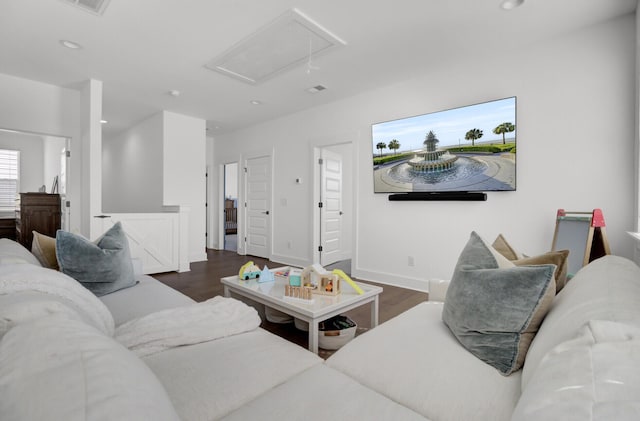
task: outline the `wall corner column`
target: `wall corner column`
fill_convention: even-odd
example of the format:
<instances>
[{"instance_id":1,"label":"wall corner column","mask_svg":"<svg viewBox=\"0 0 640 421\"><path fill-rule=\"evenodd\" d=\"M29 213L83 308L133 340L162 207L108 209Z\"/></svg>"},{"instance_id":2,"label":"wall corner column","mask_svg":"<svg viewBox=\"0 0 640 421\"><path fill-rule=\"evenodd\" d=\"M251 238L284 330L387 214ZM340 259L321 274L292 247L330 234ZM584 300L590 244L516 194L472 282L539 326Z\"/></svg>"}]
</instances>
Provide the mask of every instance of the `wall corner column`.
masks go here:
<instances>
[{"instance_id":1,"label":"wall corner column","mask_svg":"<svg viewBox=\"0 0 640 421\"><path fill-rule=\"evenodd\" d=\"M81 121L82 163L81 183L83 215L81 217L81 233L91 239L98 237L103 232L102 221L94 216L102 214L102 129L101 125L102 113L102 101L103 85L101 81L91 79L86 81L81 93Z\"/></svg>"}]
</instances>

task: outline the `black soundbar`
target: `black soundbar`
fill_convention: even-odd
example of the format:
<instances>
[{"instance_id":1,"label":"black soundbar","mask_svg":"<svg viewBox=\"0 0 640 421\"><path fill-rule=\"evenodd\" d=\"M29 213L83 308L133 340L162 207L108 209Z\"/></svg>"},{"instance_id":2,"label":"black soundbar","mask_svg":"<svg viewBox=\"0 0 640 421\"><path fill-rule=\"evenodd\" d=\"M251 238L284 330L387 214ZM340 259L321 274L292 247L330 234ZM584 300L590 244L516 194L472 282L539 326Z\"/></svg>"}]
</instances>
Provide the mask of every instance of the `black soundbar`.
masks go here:
<instances>
[{"instance_id":1,"label":"black soundbar","mask_svg":"<svg viewBox=\"0 0 640 421\"><path fill-rule=\"evenodd\" d=\"M410 193L406 193L392 194L388 196L388 201L487 201L487 194L483 192L412 192Z\"/></svg>"}]
</instances>

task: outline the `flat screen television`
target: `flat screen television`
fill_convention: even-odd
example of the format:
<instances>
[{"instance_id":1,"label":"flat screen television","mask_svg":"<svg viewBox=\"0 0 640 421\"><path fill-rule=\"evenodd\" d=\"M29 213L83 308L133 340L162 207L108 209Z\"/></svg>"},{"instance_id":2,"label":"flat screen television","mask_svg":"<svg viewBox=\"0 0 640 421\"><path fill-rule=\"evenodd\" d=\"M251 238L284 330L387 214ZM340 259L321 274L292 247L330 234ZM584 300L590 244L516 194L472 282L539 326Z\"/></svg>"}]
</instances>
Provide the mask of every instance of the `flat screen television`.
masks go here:
<instances>
[{"instance_id":1,"label":"flat screen television","mask_svg":"<svg viewBox=\"0 0 640 421\"><path fill-rule=\"evenodd\" d=\"M372 124L372 156L375 193L413 193L511 191L516 190L516 96L379 123Z\"/></svg>"}]
</instances>

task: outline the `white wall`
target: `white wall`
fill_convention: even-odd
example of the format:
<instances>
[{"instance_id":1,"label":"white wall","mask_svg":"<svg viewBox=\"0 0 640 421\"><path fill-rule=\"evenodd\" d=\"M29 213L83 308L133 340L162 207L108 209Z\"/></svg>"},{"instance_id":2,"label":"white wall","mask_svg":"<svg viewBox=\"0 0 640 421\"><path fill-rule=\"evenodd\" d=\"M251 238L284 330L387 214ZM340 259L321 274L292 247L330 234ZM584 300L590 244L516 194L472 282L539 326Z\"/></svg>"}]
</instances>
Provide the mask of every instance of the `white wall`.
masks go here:
<instances>
[{"instance_id":1,"label":"white wall","mask_svg":"<svg viewBox=\"0 0 640 421\"><path fill-rule=\"evenodd\" d=\"M207 188L206 194L207 208L209 210L216 206L217 201L213 193L218 189L213 185L218 178L213 175L217 170L213 164L214 140L211 136L207 136L205 142L206 170L208 175L206 180ZM207 248L217 248L218 243L218 239L213 235L212 231L217 222L214 218L213 212L207 211L205 220L207 236L206 245Z\"/></svg>"},{"instance_id":2,"label":"white wall","mask_svg":"<svg viewBox=\"0 0 640 421\"><path fill-rule=\"evenodd\" d=\"M104 139L102 147L103 211L113 213L155 213L163 210L163 141L163 116L161 112L148 118L111 139Z\"/></svg>"},{"instance_id":3,"label":"white wall","mask_svg":"<svg viewBox=\"0 0 640 421\"><path fill-rule=\"evenodd\" d=\"M81 216L82 231L87 234L89 238L96 239L104 232L101 218L95 218L103 213L102 206L102 127L101 123L102 115L102 81L90 79L82 83L80 99L80 113L81 117L80 126L81 130L82 154L81 191L84 211Z\"/></svg>"},{"instance_id":4,"label":"white wall","mask_svg":"<svg viewBox=\"0 0 640 421\"><path fill-rule=\"evenodd\" d=\"M20 179L19 192L37 192L44 182L44 171L43 136L6 132L0 131L0 149L16 150L20 151L19 174ZM47 188L47 192L50 192L50 184Z\"/></svg>"},{"instance_id":5,"label":"white wall","mask_svg":"<svg viewBox=\"0 0 640 421\"><path fill-rule=\"evenodd\" d=\"M53 135L70 138L72 153L69 172L68 199L71 203L70 224L70 231L81 232L81 217L82 213L81 192L82 167L81 158L82 145L80 123L80 91L64 88L7 75L0 73L0 127L40 134Z\"/></svg>"},{"instance_id":6,"label":"white wall","mask_svg":"<svg viewBox=\"0 0 640 421\"><path fill-rule=\"evenodd\" d=\"M163 190L163 205L181 205L189 208L189 262L206 260L206 211L205 207L206 193L206 121L201 119L171 112L163 111L163 149L164 153L163 166L164 175Z\"/></svg>"},{"instance_id":7,"label":"white wall","mask_svg":"<svg viewBox=\"0 0 640 421\"><path fill-rule=\"evenodd\" d=\"M169 207L179 206L187 210L189 237L189 262L206 260L205 243L206 221L205 201L206 195L206 153L205 120L169 112L163 111L148 118L115 137L105 140L102 149L103 177L103 208L105 212L120 213L149 213L162 212Z\"/></svg>"},{"instance_id":8,"label":"white wall","mask_svg":"<svg viewBox=\"0 0 640 421\"><path fill-rule=\"evenodd\" d=\"M274 255L293 255L296 260L311 260L311 228L312 202L309 191L286 181L305 174L310 179L312 149L317 140L350 138L354 142L355 208L354 277L424 289L428 278L450 278L459 253L473 229L491 241L501 232L517 247L530 255L550 250L557 209L582 210L603 209L612 253L630 257L633 252L632 239L624 232L634 228L635 60L635 17L630 15L533 46L520 46L517 51L501 52L502 60L492 56L469 63L438 63L435 57L433 69L421 78L393 85L216 138L214 160L218 164L238 160L241 155L272 146L275 151L274 198L287 198L288 203L299 204L274 211ZM517 99L518 146L517 191L489 193L487 202L389 202L386 195L373 194L370 129L372 123L516 95ZM297 246L294 251L279 250L288 240ZM408 256L414 256L416 266L408 267Z\"/></svg>"},{"instance_id":9,"label":"white wall","mask_svg":"<svg viewBox=\"0 0 640 421\"><path fill-rule=\"evenodd\" d=\"M61 172L61 157L62 151L66 146L66 139L49 136L45 136L43 139L43 158L44 162L43 175L44 178L43 182L47 188L47 191L50 192L53 184L54 179L56 176L60 179ZM58 182L58 192L61 193L60 184L60 180Z\"/></svg>"},{"instance_id":10,"label":"white wall","mask_svg":"<svg viewBox=\"0 0 640 421\"><path fill-rule=\"evenodd\" d=\"M634 179L635 183L634 194L634 202L636 205L634 208L634 218L636 222L634 232L640 231L640 29L640 14L636 9L636 63L635 110L635 146L634 155L635 159L634 163L635 169ZM634 252L634 257L637 264L640 264L640 241L636 241ZM637 3L640 5L640 1Z\"/></svg>"}]
</instances>

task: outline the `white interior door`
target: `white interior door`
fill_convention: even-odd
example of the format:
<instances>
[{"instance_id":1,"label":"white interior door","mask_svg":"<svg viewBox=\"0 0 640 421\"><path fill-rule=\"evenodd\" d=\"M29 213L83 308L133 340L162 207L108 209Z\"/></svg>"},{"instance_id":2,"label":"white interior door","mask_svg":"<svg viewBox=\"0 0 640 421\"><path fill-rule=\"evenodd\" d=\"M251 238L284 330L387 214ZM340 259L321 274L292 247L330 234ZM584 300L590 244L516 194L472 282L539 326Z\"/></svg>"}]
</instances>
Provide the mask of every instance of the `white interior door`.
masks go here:
<instances>
[{"instance_id":1,"label":"white interior door","mask_svg":"<svg viewBox=\"0 0 640 421\"><path fill-rule=\"evenodd\" d=\"M328 265L333 263L342 259L342 209L343 191L342 156L338 154L322 148L321 157L321 198L322 206L320 209L321 246L320 261L321 265Z\"/></svg>"},{"instance_id":2,"label":"white interior door","mask_svg":"<svg viewBox=\"0 0 640 421\"><path fill-rule=\"evenodd\" d=\"M247 159L245 162L245 192L246 196L245 207L245 238L246 254L270 259L271 230L271 217L270 213L271 203L271 156L263 156L261 157Z\"/></svg>"}]
</instances>

